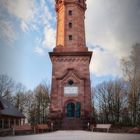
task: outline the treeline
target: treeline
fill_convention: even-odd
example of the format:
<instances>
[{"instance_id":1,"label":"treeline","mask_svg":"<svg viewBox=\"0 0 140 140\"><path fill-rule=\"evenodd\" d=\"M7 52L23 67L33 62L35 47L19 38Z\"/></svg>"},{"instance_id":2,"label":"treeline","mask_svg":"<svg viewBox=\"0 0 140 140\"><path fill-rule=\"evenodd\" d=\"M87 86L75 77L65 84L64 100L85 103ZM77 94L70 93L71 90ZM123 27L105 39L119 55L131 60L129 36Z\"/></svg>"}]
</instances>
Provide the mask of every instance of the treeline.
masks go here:
<instances>
[{"instance_id":1,"label":"treeline","mask_svg":"<svg viewBox=\"0 0 140 140\"><path fill-rule=\"evenodd\" d=\"M13 79L6 75L2 75L1 73L0 78L0 96L1 96L10 102L20 111L24 114L27 120L27 122L31 123L32 125L46 123L48 114L49 113L49 109L48 107L50 102L49 93L49 85L45 82L43 82L40 84L32 91L31 90L27 91L25 87L20 83L18 83L18 84L13 81Z\"/></svg>"},{"instance_id":2,"label":"treeline","mask_svg":"<svg viewBox=\"0 0 140 140\"><path fill-rule=\"evenodd\" d=\"M135 125L140 125L140 44L135 44L132 48L131 54L127 58L123 58L121 61L123 74L123 77L119 79L118 78L114 80L110 81L106 81L100 84L93 88L92 93L93 108L93 112L92 114L94 119L99 123L111 123L117 125L122 125L126 126ZM31 125L46 123L49 112L50 97L49 96L49 85L45 82L40 83L32 92L31 90L27 91L25 87L21 84L16 84L9 76L5 75L0 75L0 96L8 100L26 116L29 123L33 124Z\"/></svg>"},{"instance_id":3,"label":"treeline","mask_svg":"<svg viewBox=\"0 0 140 140\"><path fill-rule=\"evenodd\" d=\"M104 123L111 123L117 125L122 125L126 126L135 125L140 125L140 44L137 44L132 47L132 49L131 53L128 58L123 58L121 61L122 68L123 74L123 78L110 81L108 81L104 82L96 86L93 90L93 116L97 122Z\"/></svg>"}]
</instances>

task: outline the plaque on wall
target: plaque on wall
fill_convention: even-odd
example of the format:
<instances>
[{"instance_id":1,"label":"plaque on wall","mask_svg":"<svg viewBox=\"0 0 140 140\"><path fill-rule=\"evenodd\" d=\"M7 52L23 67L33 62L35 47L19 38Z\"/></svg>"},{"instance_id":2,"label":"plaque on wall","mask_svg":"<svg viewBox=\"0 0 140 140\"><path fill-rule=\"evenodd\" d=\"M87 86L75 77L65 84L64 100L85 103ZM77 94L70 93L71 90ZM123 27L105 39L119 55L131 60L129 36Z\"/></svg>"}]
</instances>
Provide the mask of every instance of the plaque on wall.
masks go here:
<instances>
[{"instance_id":1,"label":"plaque on wall","mask_svg":"<svg viewBox=\"0 0 140 140\"><path fill-rule=\"evenodd\" d=\"M65 86L64 89L64 95L69 96L77 96L78 94L78 87L76 86Z\"/></svg>"}]
</instances>

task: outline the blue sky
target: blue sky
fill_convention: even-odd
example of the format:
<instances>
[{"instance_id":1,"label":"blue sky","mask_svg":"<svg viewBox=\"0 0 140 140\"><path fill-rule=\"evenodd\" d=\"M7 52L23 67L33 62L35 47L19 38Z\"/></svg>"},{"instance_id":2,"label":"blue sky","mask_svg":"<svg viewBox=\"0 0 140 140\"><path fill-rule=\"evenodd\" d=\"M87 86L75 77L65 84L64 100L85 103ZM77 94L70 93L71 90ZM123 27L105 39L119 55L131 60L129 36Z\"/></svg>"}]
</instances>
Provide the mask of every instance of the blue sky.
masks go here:
<instances>
[{"instance_id":1,"label":"blue sky","mask_svg":"<svg viewBox=\"0 0 140 140\"><path fill-rule=\"evenodd\" d=\"M54 0L1 0L0 3L0 74L6 74L13 78L16 82L20 82L25 85L29 89L34 89L42 80L46 80L51 83L51 75L52 67L48 52L52 51L55 46L56 20L54 5ZM130 50L132 45L140 41L140 4L139 0L124 0L120 3L116 0L109 0L106 2L103 0L87 0L87 7L85 24L86 26L86 34L87 46L90 50L94 52L91 62L90 68L91 76L91 82L95 85L105 80L109 80L121 76L120 59L129 55Z\"/></svg>"}]
</instances>

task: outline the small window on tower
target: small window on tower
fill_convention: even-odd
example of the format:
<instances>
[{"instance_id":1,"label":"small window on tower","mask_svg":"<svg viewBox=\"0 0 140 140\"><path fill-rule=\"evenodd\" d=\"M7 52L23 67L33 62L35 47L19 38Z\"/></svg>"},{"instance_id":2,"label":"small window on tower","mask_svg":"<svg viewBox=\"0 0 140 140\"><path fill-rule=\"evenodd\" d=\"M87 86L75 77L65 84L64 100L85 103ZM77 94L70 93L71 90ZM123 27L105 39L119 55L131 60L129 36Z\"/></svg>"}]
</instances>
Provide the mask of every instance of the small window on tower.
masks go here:
<instances>
[{"instance_id":1,"label":"small window on tower","mask_svg":"<svg viewBox=\"0 0 140 140\"><path fill-rule=\"evenodd\" d=\"M72 23L70 21L69 26L69 28L72 28Z\"/></svg>"},{"instance_id":2,"label":"small window on tower","mask_svg":"<svg viewBox=\"0 0 140 140\"><path fill-rule=\"evenodd\" d=\"M72 40L72 35L69 35L69 40Z\"/></svg>"},{"instance_id":3,"label":"small window on tower","mask_svg":"<svg viewBox=\"0 0 140 140\"><path fill-rule=\"evenodd\" d=\"M70 11L68 12L71 17L72 14L72 10L68 10Z\"/></svg>"},{"instance_id":4,"label":"small window on tower","mask_svg":"<svg viewBox=\"0 0 140 140\"><path fill-rule=\"evenodd\" d=\"M81 1L82 0L78 0L79 4Z\"/></svg>"},{"instance_id":5,"label":"small window on tower","mask_svg":"<svg viewBox=\"0 0 140 140\"><path fill-rule=\"evenodd\" d=\"M69 80L68 83L69 86L72 86L74 84L73 80Z\"/></svg>"}]
</instances>

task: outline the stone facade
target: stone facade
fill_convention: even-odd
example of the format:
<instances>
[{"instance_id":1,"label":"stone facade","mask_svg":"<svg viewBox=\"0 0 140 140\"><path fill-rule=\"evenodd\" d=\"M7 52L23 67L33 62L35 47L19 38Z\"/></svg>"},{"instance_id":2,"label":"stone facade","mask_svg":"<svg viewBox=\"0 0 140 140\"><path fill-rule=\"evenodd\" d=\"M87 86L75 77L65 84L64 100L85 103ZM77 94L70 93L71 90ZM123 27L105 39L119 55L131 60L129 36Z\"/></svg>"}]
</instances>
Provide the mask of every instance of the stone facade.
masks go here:
<instances>
[{"instance_id":1,"label":"stone facade","mask_svg":"<svg viewBox=\"0 0 140 140\"><path fill-rule=\"evenodd\" d=\"M78 112L79 113L78 117L92 114L91 113L91 94L90 79L89 66L92 54L92 52L89 52L86 46L85 39L85 31L84 22L86 6L86 0L56 0L57 23L57 31L56 46L53 51L54 52L50 52L50 56L52 63L53 68L52 75L51 99L50 111L54 116L58 117L57 115L59 114L64 117L66 117L70 114L67 113L75 114L71 117L76 117L76 113ZM66 94L65 88L69 90L66 92L76 92L76 94ZM69 103L72 103L75 112L69 112L72 110L72 106L68 106ZM80 107L75 108L78 103ZM74 91L72 91L76 89L78 90ZM72 38L70 36L71 34Z\"/></svg>"}]
</instances>

